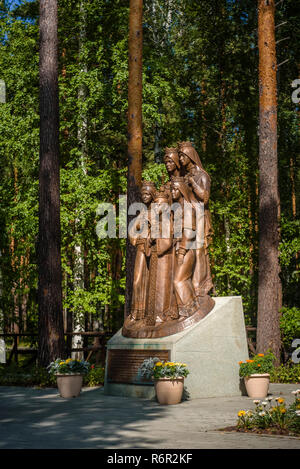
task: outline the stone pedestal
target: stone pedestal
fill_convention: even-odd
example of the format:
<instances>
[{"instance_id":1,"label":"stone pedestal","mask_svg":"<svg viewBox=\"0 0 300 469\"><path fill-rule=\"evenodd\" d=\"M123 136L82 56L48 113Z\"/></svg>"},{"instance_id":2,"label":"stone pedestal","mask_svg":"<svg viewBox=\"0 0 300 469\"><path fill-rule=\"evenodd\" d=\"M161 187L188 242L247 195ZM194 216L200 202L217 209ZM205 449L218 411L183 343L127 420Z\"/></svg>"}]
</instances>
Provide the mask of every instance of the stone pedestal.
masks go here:
<instances>
[{"instance_id":1,"label":"stone pedestal","mask_svg":"<svg viewBox=\"0 0 300 469\"><path fill-rule=\"evenodd\" d=\"M120 330L108 341L106 371L104 392L109 395L150 398L154 397L155 393L153 384L139 381L137 375L137 370L144 358L156 356L161 359L186 363L190 372L185 381L185 387L186 395L190 398L233 396L241 395L238 361L245 361L248 357L248 350L242 303L241 297L221 297L215 298L215 305L212 311L198 323L181 332L167 337L148 339L137 339L123 337Z\"/></svg>"}]
</instances>

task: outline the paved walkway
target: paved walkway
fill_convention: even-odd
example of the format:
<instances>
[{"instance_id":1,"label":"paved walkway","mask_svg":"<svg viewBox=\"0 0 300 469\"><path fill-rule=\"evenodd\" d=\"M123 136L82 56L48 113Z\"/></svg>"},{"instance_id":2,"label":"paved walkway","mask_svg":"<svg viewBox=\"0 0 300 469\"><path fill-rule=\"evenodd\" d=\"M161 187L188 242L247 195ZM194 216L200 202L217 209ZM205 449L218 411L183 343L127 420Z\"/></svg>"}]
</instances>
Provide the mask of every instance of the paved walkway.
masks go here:
<instances>
[{"instance_id":1,"label":"paved walkway","mask_svg":"<svg viewBox=\"0 0 300 469\"><path fill-rule=\"evenodd\" d=\"M245 396L222 398L207 398L190 400L175 406L161 406L154 401L107 396L103 392L103 388L84 388L80 396L74 399L63 399L58 394L57 389L38 389L18 387L0 387L0 449L143 449L289 449L300 449L300 438L223 432L219 429L236 423L237 413L240 409L249 409L254 407L252 400ZM284 396L288 402L294 401L291 391L297 389L299 385L270 384L270 391L275 397Z\"/></svg>"}]
</instances>

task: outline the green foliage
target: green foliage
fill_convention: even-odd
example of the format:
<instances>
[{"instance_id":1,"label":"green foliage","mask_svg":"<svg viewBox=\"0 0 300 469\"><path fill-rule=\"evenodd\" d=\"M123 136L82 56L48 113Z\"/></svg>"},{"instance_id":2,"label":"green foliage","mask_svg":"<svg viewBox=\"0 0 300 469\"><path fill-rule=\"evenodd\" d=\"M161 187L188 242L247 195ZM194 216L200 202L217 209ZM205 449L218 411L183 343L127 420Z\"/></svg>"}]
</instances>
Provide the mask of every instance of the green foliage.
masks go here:
<instances>
[{"instance_id":1,"label":"green foliage","mask_svg":"<svg viewBox=\"0 0 300 469\"><path fill-rule=\"evenodd\" d=\"M164 148L185 140L192 140L212 181L210 203L214 233L210 253L215 296L242 295L246 323L256 325L258 274L258 83L257 18L256 3L249 0L211 2L144 0L143 52L143 178L153 180L158 186L168 178L162 159ZM125 239L99 239L96 234L98 203L113 202L118 216L119 194L126 194L127 142L128 27L129 4L126 0L80 2L76 0L60 0L59 5L59 70L62 256L64 317L83 327L115 330L122 324L125 286ZM0 104L0 193L0 248L0 325L9 330L13 322L28 330L37 330L37 270L36 249L38 229L38 169L39 161L38 2L23 1L12 12L6 1L0 12L0 78L6 82L7 104ZM277 62L291 59L278 68L278 166L281 207L281 233L280 256L284 308L300 311L298 251L300 246L299 223L300 190L298 108L291 100L291 83L298 75L296 56L299 52L298 21L295 2L286 0L276 8L276 24L289 20L284 26L276 30L276 39L290 38L277 44ZM297 329L294 314L283 313L282 334L286 345Z\"/></svg>"},{"instance_id":2,"label":"green foliage","mask_svg":"<svg viewBox=\"0 0 300 469\"><path fill-rule=\"evenodd\" d=\"M102 385L104 384L105 370L106 369L101 366L95 365L91 365L89 372L83 377L83 385L85 386L92 387Z\"/></svg>"},{"instance_id":3,"label":"green foliage","mask_svg":"<svg viewBox=\"0 0 300 469\"><path fill-rule=\"evenodd\" d=\"M51 387L55 386L56 382L56 378L50 375L45 368L42 368L35 365L28 366L12 364L11 365L1 364L0 367L0 385L5 386L28 386L47 387Z\"/></svg>"},{"instance_id":4,"label":"green foliage","mask_svg":"<svg viewBox=\"0 0 300 469\"><path fill-rule=\"evenodd\" d=\"M270 382L277 383L300 383L300 364L295 364L290 361L285 364L282 364L273 368L270 372Z\"/></svg>"},{"instance_id":5,"label":"green foliage","mask_svg":"<svg viewBox=\"0 0 300 469\"><path fill-rule=\"evenodd\" d=\"M0 42L0 62L1 78L6 82L7 102L0 105L0 132L1 136L0 155L0 169L1 173L0 184L1 199L0 212L1 275L2 279L0 311L7 313L5 319L13 319L16 308L17 298L26 300L28 326L30 326L35 314L36 271L34 250L37 232L38 196L38 146L39 142L38 93L38 65L37 28L35 24L24 23L20 20L13 20L8 13L0 22L1 37ZM0 320L3 324L3 315Z\"/></svg>"},{"instance_id":6,"label":"green foliage","mask_svg":"<svg viewBox=\"0 0 300 469\"><path fill-rule=\"evenodd\" d=\"M56 387L56 377L54 373L50 373L45 368L39 367L36 365L27 365L23 363L18 365L14 363L9 365L5 364L0 364L0 386L32 386L44 388L47 387ZM83 375L83 385L87 387L91 387L103 385L104 382L105 370L102 366L94 365L90 365L88 372Z\"/></svg>"},{"instance_id":7,"label":"green foliage","mask_svg":"<svg viewBox=\"0 0 300 469\"><path fill-rule=\"evenodd\" d=\"M125 243L123 239L107 240L98 239L95 229L97 221L96 210L100 202L108 201L118 205L118 194L126 194L125 137L126 118L124 113L123 124L124 131L120 131L120 102L110 105L119 94L109 77L103 78L110 67L119 70L119 54L110 56L112 49L117 50L122 37L125 64L127 60L123 26L127 20L128 8L116 6L114 12L101 10L100 2L89 2L85 10L86 34L82 34L82 42L80 49L73 32L81 27L82 17L78 2L64 0L60 5L59 13L61 17L59 34L61 47L59 81L60 101L61 153L61 204L63 299L65 315L74 317L74 324L98 321L109 330L117 328L122 317L122 306L124 301L125 271L124 260ZM23 328L22 317L26 317L27 328L37 329L37 283L36 246L38 226L38 157L39 153L38 78L38 28L32 8L28 10L25 5L22 9L5 16L1 22L1 32L3 39L0 50L1 78L5 79L7 90L7 104L0 106L0 125L1 137L0 156L2 177L0 183L2 201L0 209L1 265L2 291L0 307L0 323L5 327L16 321ZM111 43L109 37L98 35L98 25L103 23L103 18L106 25L114 34L117 43ZM110 21L116 10L120 21L115 24ZM105 305L110 305L110 311L104 314ZM83 130L87 124L88 132Z\"/></svg>"},{"instance_id":8,"label":"green foliage","mask_svg":"<svg viewBox=\"0 0 300 469\"><path fill-rule=\"evenodd\" d=\"M265 354L259 354L255 355L252 359L246 360L246 362L240 362L239 375L241 377L247 377L253 374L260 374L269 373L273 370L275 357L270 351L269 353Z\"/></svg>"},{"instance_id":9,"label":"green foliage","mask_svg":"<svg viewBox=\"0 0 300 469\"><path fill-rule=\"evenodd\" d=\"M292 343L295 338L300 338L300 309L295 307L291 308L283 307L281 310L282 315L280 319L280 327L282 339L283 344L288 348L291 347Z\"/></svg>"},{"instance_id":10,"label":"green foliage","mask_svg":"<svg viewBox=\"0 0 300 469\"><path fill-rule=\"evenodd\" d=\"M169 179L168 174L166 170L165 164L149 163L147 167L143 172L142 175L143 179L147 181L151 181L155 184L157 189Z\"/></svg>"}]
</instances>

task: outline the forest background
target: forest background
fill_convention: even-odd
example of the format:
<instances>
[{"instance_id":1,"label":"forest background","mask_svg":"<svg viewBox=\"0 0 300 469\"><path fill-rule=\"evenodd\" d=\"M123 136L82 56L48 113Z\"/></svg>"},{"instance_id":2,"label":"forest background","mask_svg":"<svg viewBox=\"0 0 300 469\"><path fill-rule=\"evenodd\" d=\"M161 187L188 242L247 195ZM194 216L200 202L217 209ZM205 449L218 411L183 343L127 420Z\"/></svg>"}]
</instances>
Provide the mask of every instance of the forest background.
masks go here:
<instances>
[{"instance_id":1,"label":"forest background","mask_svg":"<svg viewBox=\"0 0 300 469\"><path fill-rule=\"evenodd\" d=\"M259 115L257 24L257 4L251 0L163 0L145 0L143 28L143 176L159 183L166 174L163 162L164 148L186 140L193 141L205 168L212 178L210 205L214 232L210 254L215 296L242 295L246 324L256 325L258 281L258 129ZM126 276L125 267L126 239L99 239L96 234L97 208L100 202L113 202L118 214L119 194L126 194L128 77L128 28L129 2L125 0L59 0L59 60L62 255L64 320L65 330L77 327L115 332L123 323ZM1 278L0 317L4 331L36 331L38 320L37 293L38 281L36 251L38 232L39 86L38 1L11 2L0 1L0 78L6 83L6 103L0 104L0 214ZM278 108L278 149L280 208L280 252L283 317L300 322L299 255L300 248L299 219L300 170L299 165L299 104L292 101L292 82L299 77L299 23L294 0L277 1L276 17Z\"/></svg>"}]
</instances>

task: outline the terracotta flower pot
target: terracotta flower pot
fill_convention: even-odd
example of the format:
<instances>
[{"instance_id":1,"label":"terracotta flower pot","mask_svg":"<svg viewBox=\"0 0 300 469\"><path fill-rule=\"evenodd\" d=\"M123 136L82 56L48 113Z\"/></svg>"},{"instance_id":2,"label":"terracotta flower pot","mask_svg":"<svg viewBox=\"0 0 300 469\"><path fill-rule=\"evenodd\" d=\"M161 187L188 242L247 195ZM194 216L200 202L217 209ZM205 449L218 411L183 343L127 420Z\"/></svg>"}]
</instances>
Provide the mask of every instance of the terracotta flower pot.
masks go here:
<instances>
[{"instance_id":1,"label":"terracotta flower pot","mask_svg":"<svg viewBox=\"0 0 300 469\"><path fill-rule=\"evenodd\" d=\"M155 381L155 389L157 398L159 403L163 405L172 405L180 403L182 398L184 383L184 377L175 379L166 378L162 378Z\"/></svg>"},{"instance_id":2,"label":"terracotta flower pot","mask_svg":"<svg viewBox=\"0 0 300 469\"><path fill-rule=\"evenodd\" d=\"M78 397L81 391L83 379L83 375L81 374L57 374L56 376L58 389L61 397L65 398L69 398Z\"/></svg>"},{"instance_id":3,"label":"terracotta flower pot","mask_svg":"<svg viewBox=\"0 0 300 469\"><path fill-rule=\"evenodd\" d=\"M270 379L270 375L266 373L264 374L253 374L249 376L244 378L245 385L248 396L254 399L261 399L266 397L268 393Z\"/></svg>"}]
</instances>

